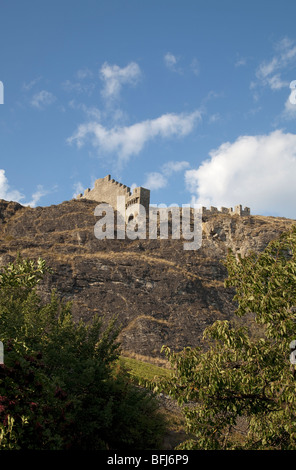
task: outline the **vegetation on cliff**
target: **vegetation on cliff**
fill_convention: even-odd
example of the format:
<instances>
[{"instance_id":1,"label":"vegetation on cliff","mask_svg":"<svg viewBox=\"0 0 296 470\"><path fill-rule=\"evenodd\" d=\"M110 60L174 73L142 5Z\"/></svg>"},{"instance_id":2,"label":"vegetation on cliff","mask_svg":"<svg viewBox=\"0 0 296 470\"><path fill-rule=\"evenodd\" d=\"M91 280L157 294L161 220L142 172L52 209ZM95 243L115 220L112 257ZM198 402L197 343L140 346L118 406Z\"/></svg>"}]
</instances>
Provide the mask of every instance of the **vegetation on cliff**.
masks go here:
<instances>
[{"instance_id":1,"label":"vegetation on cliff","mask_svg":"<svg viewBox=\"0 0 296 470\"><path fill-rule=\"evenodd\" d=\"M250 329L251 321L239 326L226 321L217 321L204 330L204 340L207 344L207 351L203 352L198 348L186 348L180 353L174 353L168 348L164 348L167 356L175 370L172 378L154 385L157 390L165 390L182 404L187 424L187 430L196 437L181 444L182 449L218 449L287 450L296 449L296 384L293 365L290 360L290 344L296 337L296 226L268 246L261 254L251 254L245 258L237 257L229 253L226 264L229 276L225 285L235 287L236 291L235 299L238 303L237 314L238 318L251 317L254 327ZM236 429L243 421L246 431L239 434Z\"/></svg>"},{"instance_id":2,"label":"vegetation on cliff","mask_svg":"<svg viewBox=\"0 0 296 470\"><path fill-rule=\"evenodd\" d=\"M140 248L135 244L124 244L124 252L111 240L98 248L91 239L90 221L86 224L83 211L78 234L73 232L74 211L69 222L67 208L71 203L49 209L58 214L65 225L61 231L55 217L46 218L47 210L40 209L36 219L36 212L14 207L3 222L1 231L3 259L15 258L16 250L26 245L20 233L27 215L27 225L38 231L26 241L36 244L23 250L28 260L19 259L6 265L0 274L0 340L4 343L5 365L0 367L0 449L154 449L160 446L164 424L153 397L133 382L144 377L157 392L162 391L178 401L187 423L188 440L180 446L185 449L296 449L296 393L294 367L290 361L290 342L296 338L295 324L296 268L296 229L292 228L275 239L286 228L291 227L291 221L282 220L270 221L256 217L240 220L218 217L205 222L204 246L189 259L177 244L166 245L148 240ZM152 382L147 370L133 369L127 376L120 364L135 368L131 361L118 361L121 345L128 352L134 350L160 358L160 345L167 339L169 347L163 347L173 369L160 380ZM119 314L124 331L119 331L117 321L109 319L114 312ZM72 305L61 300L79 296L74 315ZM47 263L35 256L43 251L50 253ZM230 252L223 266L222 262L227 247L231 247L236 256ZM53 285L57 285L59 294L47 295ZM85 315L84 304L88 305L90 315ZM74 233L75 245L68 244ZM54 267L54 274L50 273L47 264ZM58 227L48 226L53 219ZM179 352L183 344L191 346ZM255 253L247 254L253 246Z\"/></svg>"},{"instance_id":3,"label":"vegetation on cliff","mask_svg":"<svg viewBox=\"0 0 296 470\"><path fill-rule=\"evenodd\" d=\"M70 304L64 304L53 291L50 302L43 303L37 293L36 287L48 269L43 260L34 261L17 259L15 263L8 264L0 275L0 340L4 345L4 365L0 366L0 449L71 449L77 450L118 449L154 449L159 446L164 428L164 421L157 412L156 402L151 395L131 384L118 366L119 344L117 340L118 331L113 320L106 329L102 327L102 319L95 317L91 323L73 322Z\"/></svg>"}]
</instances>

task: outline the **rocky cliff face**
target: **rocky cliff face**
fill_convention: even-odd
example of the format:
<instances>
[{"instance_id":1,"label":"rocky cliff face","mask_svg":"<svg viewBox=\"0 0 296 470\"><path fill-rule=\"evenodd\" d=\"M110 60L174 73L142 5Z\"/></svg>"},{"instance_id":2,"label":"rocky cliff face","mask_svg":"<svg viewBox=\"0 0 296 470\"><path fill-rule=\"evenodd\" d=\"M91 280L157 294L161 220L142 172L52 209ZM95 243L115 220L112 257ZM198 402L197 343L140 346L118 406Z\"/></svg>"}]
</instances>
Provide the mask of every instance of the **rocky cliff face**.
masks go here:
<instances>
[{"instance_id":1,"label":"rocky cliff face","mask_svg":"<svg viewBox=\"0 0 296 470\"><path fill-rule=\"evenodd\" d=\"M43 257L54 270L54 274L47 276L41 288L45 298L49 297L51 289L55 288L62 297L73 302L73 314L76 319L90 320L95 312L105 316L106 320L116 315L122 328L120 338L122 350L148 357L158 357L163 343L176 350L198 345L205 327L218 319L230 319L235 309L232 290L224 288L224 282L227 272L221 261L226 257L228 247L244 256L250 250L261 251L282 232L290 227L296 221L283 218L253 216L243 217L220 214L205 217L203 221L203 246L197 251L184 251L182 240L97 240L94 235L94 226L97 220L93 213L98 202L86 200L73 200L64 202L56 206L29 208L16 203L0 200L0 266L15 258L18 252L24 257Z\"/></svg>"}]
</instances>

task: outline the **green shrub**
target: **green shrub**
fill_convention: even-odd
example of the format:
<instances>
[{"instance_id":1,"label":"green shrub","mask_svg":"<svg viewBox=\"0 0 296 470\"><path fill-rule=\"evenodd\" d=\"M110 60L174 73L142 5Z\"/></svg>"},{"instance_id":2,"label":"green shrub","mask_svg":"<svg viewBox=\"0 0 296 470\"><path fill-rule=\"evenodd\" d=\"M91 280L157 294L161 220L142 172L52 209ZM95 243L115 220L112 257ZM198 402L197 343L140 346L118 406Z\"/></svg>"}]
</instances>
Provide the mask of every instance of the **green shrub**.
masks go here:
<instances>
[{"instance_id":1,"label":"green shrub","mask_svg":"<svg viewBox=\"0 0 296 470\"><path fill-rule=\"evenodd\" d=\"M48 269L43 260L34 261L17 259L15 263L9 264L0 274L0 341L4 343L5 365L0 368L0 448L21 449L143 449L158 448L165 426L159 414L153 396L129 383L126 377L117 365L119 356L118 329L114 318L106 327L103 318L95 317L90 324L73 321L70 304L64 304L54 292L48 304L42 301L35 289Z\"/></svg>"},{"instance_id":2,"label":"green shrub","mask_svg":"<svg viewBox=\"0 0 296 470\"><path fill-rule=\"evenodd\" d=\"M289 231L281 235L279 239L274 241L260 254L251 254L243 258L237 258L230 252L226 262L229 277L224 284L237 288L234 299L239 304L236 313L242 320L245 315L252 314L254 326L258 331L258 335L249 334L253 330L244 326L236 327L227 321L217 321L203 332L207 347L205 352L200 349L187 348L180 353L174 353L165 347L166 355L175 369L173 377L162 384L154 384L160 390L166 390L182 404L191 403L183 408L188 430L195 438L182 444L182 448L193 449L296 450L296 395L295 366L290 363L290 344L296 337L296 226ZM243 420L246 425L246 432L238 438L236 430L238 422Z\"/></svg>"}]
</instances>

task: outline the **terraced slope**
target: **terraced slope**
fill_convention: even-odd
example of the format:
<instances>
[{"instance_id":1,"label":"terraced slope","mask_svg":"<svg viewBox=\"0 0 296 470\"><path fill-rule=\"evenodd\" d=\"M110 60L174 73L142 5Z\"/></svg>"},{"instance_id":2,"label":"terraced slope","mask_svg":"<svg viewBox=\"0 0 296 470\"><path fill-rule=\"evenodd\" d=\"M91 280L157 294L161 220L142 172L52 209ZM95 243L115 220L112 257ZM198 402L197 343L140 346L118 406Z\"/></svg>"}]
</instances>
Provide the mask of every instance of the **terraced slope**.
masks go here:
<instances>
[{"instance_id":1,"label":"terraced slope","mask_svg":"<svg viewBox=\"0 0 296 470\"><path fill-rule=\"evenodd\" d=\"M54 270L54 274L46 277L41 289L45 298L49 296L51 289L55 288L65 300L73 300L73 312L76 319L90 320L95 312L105 316L106 320L116 315L122 327L120 338L123 350L128 354L136 354L144 358L158 357L163 343L175 349L198 345L205 327L218 319L232 318L235 307L232 301L233 291L224 288L224 282L227 272L221 261L225 258L228 248L245 255L249 250L259 251L296 221L282 218L254 216L242 217L219 214L203 219L203 245L198 251L184 251L182 240L97 240L94 235L94 226L97 220L93 213L98 202L83 200L73 200L47 207L28 208L16 203L0 200L0 265L13 260L19 251L23 257L43 257Z\"/></svg>"}]
</instances>

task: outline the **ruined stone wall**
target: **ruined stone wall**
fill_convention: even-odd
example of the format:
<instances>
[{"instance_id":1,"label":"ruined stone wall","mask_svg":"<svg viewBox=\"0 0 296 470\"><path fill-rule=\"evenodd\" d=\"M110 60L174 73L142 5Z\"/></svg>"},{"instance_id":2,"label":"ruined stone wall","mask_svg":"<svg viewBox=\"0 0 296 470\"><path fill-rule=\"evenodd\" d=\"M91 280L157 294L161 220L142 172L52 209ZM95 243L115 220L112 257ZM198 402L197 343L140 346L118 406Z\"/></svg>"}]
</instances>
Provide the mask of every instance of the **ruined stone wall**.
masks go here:
<instances>
[{"instance_id":1,"label":"ruined stone wall","mask_svg":"<svg viewBox=\"0 0 296 470\"><path fill-rule=\"evenodd\" d=\"M77 199L83 198L100 202L105 202L111 205L115 210L117 207L117 197L122 195L125 199L125 204L126 208L130 207L136 204L140 204L144 206L147 211L149 209L150 199L150 190L140 187L134 188L132 194L129 187L112 179L110 175L105 176L107 177L96 179L94 187L91 191L89 188L84 191L84 194L78 194Z\"/></svg>"},{"instance_id":2,"label":"ruined stone wall","mask_svg":"<svg viewBox=\"0 0 296 470\"><path fill-rule=\"evenodd\" d=\"M141 204L147 209L149 208L150 202L150 190L140 187L136 187L138 188L134 188L133 194L129 196L126 202L127 207L133 204L137 204L137 203Z\"/></svg>"},{"instance_id":3,"label":"ruined stone wall","mask_svg":"<svg viewBox=\"0 0 296 470\"><path fill-rule=\"evenodd\" d=\"M249 216L250 214L250 208L245 206L243 210L242 205L236 205L233 210L232 206L231 208L221 207L220 210L216 207L212 206L208 210L206 207L202 207L202 215L210 215L218 213L222 213L226 214L244 216Z\"/></svg>"},{"instance_id":4,"label":"ruined stone wall","mask_svg":"<svg viewBox=\"0 0 296 470\"><path fill-rule=\"evenodd\" d=\"M143 205L147 213L148 213L150 202L150 190L142 187L137 187L131 192L130 187L127 186L112 179L110 175L108 175L103 178L97 179L92 190L86 189L83 194L78 194L77 199L82 198L110 204L115 209L117 209L117 197L122 195L125 199L126 216L129 217L131 215L136 216L139 211L136 206ZM221 213L233 215L246 216L250 215L250 207L244 207L243 209L241 205L237 205L232 208L221 207L220 210L216 207L212 206L208 210L206 207L202 207L202 215L212 215L217 213Z\"/></svg>"},{"instance_id":5,"label":"ruined stone wall","mask_svg":"<svg viewBox=\"0 0 296 470\"><path fill-rule=\"evenodd\" d=\"M94 187L91 191L89 188L85 190L83 195L81 194L76 197L79 198L84 198L100 202L105 202L109 204L114 208L118 207L117 206L117 196L124 196L127 200L131 195L130 188L123 184L119 183L112 179L110 175L108 175L104 178L96 179Z\"/></svg>"}]
</instances>

